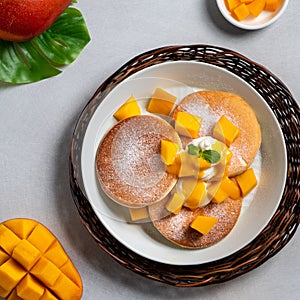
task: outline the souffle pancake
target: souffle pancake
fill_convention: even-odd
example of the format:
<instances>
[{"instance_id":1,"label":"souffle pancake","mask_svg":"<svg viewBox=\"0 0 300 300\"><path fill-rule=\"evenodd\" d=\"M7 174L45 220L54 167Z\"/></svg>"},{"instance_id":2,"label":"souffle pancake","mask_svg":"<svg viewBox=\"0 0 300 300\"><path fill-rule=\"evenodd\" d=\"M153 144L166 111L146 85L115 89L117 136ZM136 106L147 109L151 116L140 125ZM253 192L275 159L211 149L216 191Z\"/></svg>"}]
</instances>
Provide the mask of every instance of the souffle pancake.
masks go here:
<instances>
[{"instance_id":1,"label":"souffle pancake","mask_svg":"<svg viewBox=\"0 0 300 300\"><path fill-rule=\"evenodd\" d=\"M239 174L245 171L252 163L260 147L261 141L261 130L255 114L251 107L238 95L227 92L206 90L192 93L183 98L171 114L172 119L175 119L178 112L184 111L202 118L201 129L200 127L199 136L212 136L214 127L217 121L224 115L240 130L240 133L230 146L230 149L233 155L228 166L228 175L231 177Z\"/></svg>"},{"instance_id":2,"label":"souffle pancake","mask_svg":"<svg viewBox=\"0 0 300 300\"><path fill-rule=\"evenodd\" d=\"M96 155L96 170L99 182L104 192L114 201L124 206L131 207L143 207L158 202L167 195L177 182L177 178L172 174L167 173L164 165L160 158L160 145L162 139L166 139L175 143L181 148L181 142L179 136L172 126L161 118L148 115L139 115L124 119L115 124L108 132L99 145Z\"/></svg>"},{"instance_id":3,"label":"souffle pancake","mask_svg":"<svg viewBox=\"0 0 300 300\"><path fill-rule=\"evenodd\" d=\"M218 242L227 236L235 225L241 212L242 202L241 198L234 200L229 198L218 204L211 203L201 208L195 210L191 210L183 206L178 214L171 214L166 211L165 206L165 200L149 207L149 214L155 228L168 240L184 248L199 249L208 247ZM206 216L218 218L216 225L210 230L210 232L204 235L190 227L190 225L197 216Z\"/></svg>"}]
</instances>

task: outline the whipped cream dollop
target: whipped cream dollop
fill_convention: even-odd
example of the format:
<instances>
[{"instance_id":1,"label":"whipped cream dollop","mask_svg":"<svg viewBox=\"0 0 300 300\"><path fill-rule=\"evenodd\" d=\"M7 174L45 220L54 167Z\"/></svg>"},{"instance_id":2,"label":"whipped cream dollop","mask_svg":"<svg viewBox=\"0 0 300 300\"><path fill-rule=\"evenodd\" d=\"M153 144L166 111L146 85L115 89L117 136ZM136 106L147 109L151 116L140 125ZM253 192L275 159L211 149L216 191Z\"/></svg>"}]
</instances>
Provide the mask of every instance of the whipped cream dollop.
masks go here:
<instances>
[{"instance_id":1,"label":"whipped cream dollop","mask_svg":"<svg viewBox=\"0 0 300 300\"><path fill-rule=\"evenodd\" d=\"M192 144L193 145L197 147L201 150L203 151L208 150L213 150L217 151L220 155L220 159L216 162L211 163L210 166L203 171L203 175L199 176L198 179L203 179L201 180L206 181L212 179L216 174L216 166L220 164L222 162L224 162L224 157L226 154L225 150L226 148L225 144L222 143L214 138L210 136L206 136L195 139L193 139L186 147L184 151L188 151L188 145ZM217 144L217 143L222 146L216 147L212 146Z\"/></svg>"}]
</instances>

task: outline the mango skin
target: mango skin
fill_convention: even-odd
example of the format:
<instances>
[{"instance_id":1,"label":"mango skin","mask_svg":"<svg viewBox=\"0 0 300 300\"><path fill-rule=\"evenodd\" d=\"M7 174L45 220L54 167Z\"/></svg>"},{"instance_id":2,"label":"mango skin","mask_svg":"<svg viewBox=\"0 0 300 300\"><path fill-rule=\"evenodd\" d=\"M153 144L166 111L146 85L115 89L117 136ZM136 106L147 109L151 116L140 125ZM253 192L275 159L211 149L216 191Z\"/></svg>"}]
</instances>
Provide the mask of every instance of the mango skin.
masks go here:
<instances>
[{"instance_id":1,"label":"mango skin","mask_svg":"<svg viewBox=\"0 0 300 300\"><path fill-rule=\"evenodd\" d=\"M0 0L0 39L17 42L29 40L39 35L49 28L66 8L71 4L72 0L38 0L40 1L32 0Z\"/></svg>"}]
</instances>

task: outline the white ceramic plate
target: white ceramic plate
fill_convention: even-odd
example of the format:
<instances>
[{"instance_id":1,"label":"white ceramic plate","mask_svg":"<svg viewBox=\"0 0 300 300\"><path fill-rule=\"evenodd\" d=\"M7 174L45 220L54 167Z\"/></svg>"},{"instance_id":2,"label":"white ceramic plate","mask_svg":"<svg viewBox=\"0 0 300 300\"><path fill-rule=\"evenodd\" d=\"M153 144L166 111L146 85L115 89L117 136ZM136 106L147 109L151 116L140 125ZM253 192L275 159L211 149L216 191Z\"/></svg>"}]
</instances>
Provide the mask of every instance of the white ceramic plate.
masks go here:
<instances>
[{"instance_id":1,"label":"white ceramic plate","mask_svg":"<svg viewBox=\"0 0 300 300\"><path fill-rule=\"evenodd\" d=\"M253 88L240 78L225 70L206 63L182 62L171 62L153 66L136 73L121 83L110 92L98 107L89 123L84 139L82 149L81 163L84 187L89 200L97 216L111 234L128 248L145 257L158 262L177 265L192 265L215 261L234 253L253 240L268 223L279 205L284 186L287 166L285 144L280 128L275 117L260 95ZM218 243L206 249L189 250L181 248L169 242L156 231L150 222L133 224L130 220L127 208L122 207L110 200L102 191L98 183L95 168L95 156L99 142L116 121L112 116L119 106L132 95L136 97L143 109L157 86L163 88L177 96L179 100L190 92L202 89L209 89L232 92L239 95L247 101L254 110L261 126L262 134L262 146L254 164L256 174L260 183L252 194L245 199L241 215L235 227L227 237Z\"/></svg>"}]
</instances>

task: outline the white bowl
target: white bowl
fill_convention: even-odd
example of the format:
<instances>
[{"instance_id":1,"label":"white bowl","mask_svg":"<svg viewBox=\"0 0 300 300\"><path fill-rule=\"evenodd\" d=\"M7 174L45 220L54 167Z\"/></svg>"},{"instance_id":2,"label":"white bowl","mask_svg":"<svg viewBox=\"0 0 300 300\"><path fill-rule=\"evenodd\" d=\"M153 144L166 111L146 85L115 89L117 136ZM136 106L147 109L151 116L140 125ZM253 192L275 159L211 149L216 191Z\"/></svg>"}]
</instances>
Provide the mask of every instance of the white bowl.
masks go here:
<instances>
[{"instance_id":1,"label":"white bowl","mask_svg":"<svg viewBox=\"0 0 300 300\"><path fill-rule=\"evenodd\" d=\"M227 21L239 28L249 30L255 30L264 28L272 24L279 19L286 9L288 5L289 0L279 0L279 4L277 10L273 12L265 11L262 12L258 17L254 18L255 17L250 16L241 21L239 21L232 16L230 12L227 8L225 2L225 0L216 0L218 8Z\"/></svg>"},{"instance_id":2,"label":"white bowl","mask_svg":"<svg viewBox=\"0 0 300 300\"><path fill-rule=\"evenodd\" d=\"M215 261L234 253L252 241L268 223L277 209L281 199L285 181L287 164L285 143L280 127L275 116L262 97L246 82L227 70L211 65L203 63L178 61L151 66L136 73L120 83L108 94L98 107L90 121L83 141L81 157L82 177L87 196L98 218L113 236L128 248L149 259L167 264L180 265L192 265ZM151 222L134 224L130 221L128 210L109 199L102 191L98 183L95 167L95 156L99 142L116 121L112 115L120 105L132 95L139 99L144 113L147 99L149 99L156 87L160 87L176 95L179 100L188 93L202 89L211 89L231 92L239 95L245 99L254 110L261 126L262 136L262 145L254 167L258 178L259 184L250 197L244 200L242 212L236 225L227 237L218 243L208 248L196 250L184 249L170 243L156 231Z\"/></svg>"}]
</instances>

